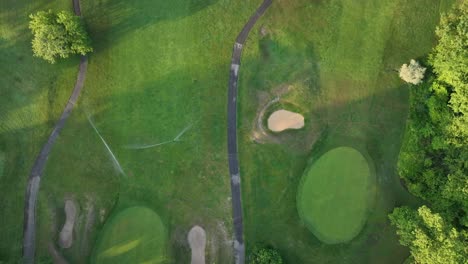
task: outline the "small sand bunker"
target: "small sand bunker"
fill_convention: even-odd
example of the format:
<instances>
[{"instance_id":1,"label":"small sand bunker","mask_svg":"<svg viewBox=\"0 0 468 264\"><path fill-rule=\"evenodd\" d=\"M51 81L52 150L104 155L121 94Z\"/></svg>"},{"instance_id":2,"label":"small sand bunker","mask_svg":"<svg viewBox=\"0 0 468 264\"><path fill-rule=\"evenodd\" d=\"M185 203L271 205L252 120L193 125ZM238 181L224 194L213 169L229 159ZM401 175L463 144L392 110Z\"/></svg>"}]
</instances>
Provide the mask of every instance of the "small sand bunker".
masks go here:
<instances>
[{"instance_id":1,"label":"small sand bunker","mask_svg":"<svg viewBox=\"0 0 468 264\"><path fill-rule=\"evenodd\" d=\"M190 231L188 234L188 240L190 247L192 251L191 260L191 264L205 264L205 254L206 238L206 234L204 229L199 226L194 226Z\"/></svg>"},{"instance_id":2,"label":"small sand bunker","mask_svg":"<svg viewBox=\"0 0 468 264\"><path fill-rule=\"evenodd\" d=\"M299 129L303 127L304 125L304 117L300 114L289 111L283 109L273 112L268 119L268 127L271 131L278 132L285 131L283 130L290 129Z\"/></svg>"},{"instance_id":3,"label":"small sand bunker","mask_svg":"<svg viewBox=\"0 0 468 264\"><path fill-rule=\"evenodd\" d=\"M73 240L73 229L77 212L76 206L74 202L71 200L66 200L65 203L65 209L64 207L66 218L65 223L59 235L59 246L62 248L70 248L72 244Z\"/></svg>"}]
</instances>

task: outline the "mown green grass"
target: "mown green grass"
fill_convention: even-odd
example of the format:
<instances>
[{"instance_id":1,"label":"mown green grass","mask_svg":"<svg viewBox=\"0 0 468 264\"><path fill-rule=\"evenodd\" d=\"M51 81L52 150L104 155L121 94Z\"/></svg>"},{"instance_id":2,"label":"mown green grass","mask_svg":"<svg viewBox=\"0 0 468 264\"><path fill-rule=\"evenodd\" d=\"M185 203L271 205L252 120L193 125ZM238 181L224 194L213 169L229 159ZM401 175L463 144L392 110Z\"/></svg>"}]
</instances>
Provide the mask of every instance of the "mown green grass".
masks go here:
<instances>
[{"instance_id":1,"label":"mown green grass","mask_svg":"<svg viewBox=\"0 0 468 264\"><path fill-rule=\"evenodd\" d=\"M399 80L395 69L412 58L419 58L429 52L434 43L434 32L440 13L448 8L453 1L418 0L414 1L389 0L343 1L275 1L245 44L243 65L240 71L240 140L239 144L244 206L245 234L248 251L259 244L276 247L289 263L401 263L409 254L407 250L399 245L395 232L388 222L387 214L397 205L418 203L403 188L396 173L396 163L403 135L408 108L408 87ZM297 213L296 198L301 176L307 167L307 162L327 150L341 146L350 146L367 153L374 162L377 181L375 203L370 209L368 220L361 233L349 243L338 245L326 245L320 242L306 227ZM296 134L288 134L288 140L281 143L259 144L252 141L252 124L259 106L259 91L271 93L283 84L291 84L300 88L283 97L284 102L297 105L305 115L306 129ZM258 31L263 25L270 34L262 38ZM267 41L272 44L263 45Z\"/></svg>"},{"instance_id":2,"label":"mown green grass","mask_svg":"<svg viewBox=\"0 0 468 264\"><path fill-rule=\"evenodd\" d=\"M355 149L348 147L338 147L327 152L315 160L305 172L298 190L297 204L299 215L314 235L322 241L328 244L346 243L355 237L361 230L366 220L369 206L373 204L372 200L374 196L371 191L375 182L366 158Z\"/></svg>"},{"instance_id":3,"label":"mown green grass","mask_svg":"<svg viewBox=\"0 0 468 264\"><path fill-rule=\"evenodd\" d=\"M4 168L5 158L5 154L2 152L0 152L0 178L2 177Z\"/></svg>"},{"instance_id":4,"label":"mown green grass","mask_svg":"<svg viewBox=\"0 0 468 264\"><path fill-rule=\"evenodd\" d=\"M235 37L260 1L241 3L234 1L149 1L83 1L82 11L93 41L94 53L90 56L84 92L75 110L68 121L50 156L43 180L40 203L46 205L50 199L57 205L67 194L74 194L82 207L88 196L95 197L97 211L104 210L104 219L110 212L122 210L129 206L145 206L158 213L167 229L170 242L166 244L168 262L183 263L190 261L190 249L186 241L186 234L194 224L203 226L212 239L218 241L213 246L214 250L208 252L207 261L223 263L232 257L231 236L231 223L230 182L227 166L226 143L226 98L230 57ZM125 175L119 173L105 147L88 122L89 115L121 165ZM188 125L192 125L178 142L140 150L128 149L128 145L148 145L172 140ZM81 260L85 252L74 249L62 251L69 260ZM96 237L103 224L98 220L94 226L92 237ZM40 225L40 230L47 230L51 223L45 219ZM47 248L40 248L38 255L48 255ZM89 243L92 248L95 242L91 239ZM45 233L41 238L50 239Z\"/></svg>"},{"instance_id":5,"label":"mown green grass","mask_svg":"<svg viewBox=\"0 0 468 264\"><path fill-rule=\"evenodd\" d=\"M165 247L167 236L165 228L159 216L153 211L144 207L131 207L120 212L109 219L103 229L101 237L100 237L94 253L92 263L165 263Z\"/></svg>"},{"instance_id":6,"label":"mown green grass","mask_svg":"<svg viewBox=\"0 0 468 264\"><path fill-rule=\"evenodd\" d=\"M446 9L451 1L415 0L322 1L318 2L299 1L276 1L258 26L265 25L270 32L267 50L259 40L258 27L254 29L244 50L241 83L240 149L244 193L246 240L249 247L262 243L275 245L290 263L324 262L393 263L406 257L407 251L398 246L394 231L388 226L386 215L396 203L404 204L409 200L393 173L407 110L407 93L393 71L400 64L428 52L433 43L433 33L440 11ZM189 262L190 251L184 239L192 224L199 224L223 242L223 231L231 238L229 187L225 142L226 114L225 103L231 51L235 37L260 1L211 0L143 1L83 1L83 14L91 34L95 51L90 58L84 93L54 148L43 178L39 204L38 258L48 256L47 244L56 238L51 234L51 215L63 202L64 195L74 195L82 208L88 196L95 201L97 211L105 218L111 212L135 205L145 205L156 212L168 228L168 259L176 263ZM75 58L52 66L31 57L27 24L29 12L50 8L70 10L70 2L21 1L0 0L0 54L2 58L0 88L0 150L5 152L5 167L0 187L3 197L0 209L0 232L10 239L0 240L0 260L14 260L20 256L24 191L26 179L36 155L65 104L74 83L78 62ZM320 244L300 222L295 205L297 185L309 158L307 147L320 136L324 138L321 145L325 149L354 140L367 150L377 165L378 189L377 204L362 235L353 243L343 247L327 247ZM285 96L289 103L297 103L310 121L300 133L304 137L314 131L307 145L300 137L291 147L252 144L249 134L256 107L256 90L269 91L282 83L293 83L302 89ZM118 174L106 150L86 119L89 114L120 162L127 176ZM173 139L187 124L194 124L179 142L143 150L128 150L123 147L129 144L149 144ZM230 249L229 243L217 243L217 252L208 256L212 262L223 263ZM88 253L75 249L63 252L70 262L85 261ZM96 221L91 238L95 238L103 223Z\"/></svg>"},{"instance_id":7,"label":"mown green grass","mask_svg":"<svg viewBox=\"0 0 468 264\"><path fill-rule=\"evenodd\" d=\"M35 158L59 116L73 88L78 68L78 59L74 58L52 65L32 56L31 45L31 35L28 28L29 14L45 9L70 10L72 4L68 1L24 1L0 0L0 70L1 74L0 83L0 152L4 154L4 160L2 168L3 174L0 178L0 190L2 197L0 204L0 232L3 236L0 240L0 261L16 261L20 259L22 238L24 199L27 178Z\"/></svg>"}]
</instances>

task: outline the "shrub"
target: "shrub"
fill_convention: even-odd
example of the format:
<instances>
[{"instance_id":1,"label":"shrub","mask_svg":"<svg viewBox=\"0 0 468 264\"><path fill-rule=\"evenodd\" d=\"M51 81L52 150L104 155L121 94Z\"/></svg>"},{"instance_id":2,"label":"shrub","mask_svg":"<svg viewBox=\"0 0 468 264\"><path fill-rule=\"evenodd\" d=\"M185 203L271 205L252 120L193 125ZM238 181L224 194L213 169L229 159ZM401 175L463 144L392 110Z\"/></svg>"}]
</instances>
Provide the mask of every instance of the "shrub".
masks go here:
<instances>
[{"instance_id":1,"label":"shrub","mask_svg":"<svg viewBox=\"0 0 468 264\"><path fill-rule=\"evenodd\" d=\"M283 264L283 260L282 260L281 256L277 250L270 248L260 248L262 249L258 249L253 252L249 259L249 264Z\"/></svg>"},{"instance_id":2,"label":"shrub","mask_svg":"<svg viewBox=\"0 0 468 264\"><path fill-rule=\"evenodd\" d=\"M401 79L402 79L406 82L416 85L421 83L423 78L424 78L424 74L426 70L426 68L422 67L418 62L412 59L409 65L405 64L402 65L399 71L399 75Z\"/></svg>"}]
</instances>

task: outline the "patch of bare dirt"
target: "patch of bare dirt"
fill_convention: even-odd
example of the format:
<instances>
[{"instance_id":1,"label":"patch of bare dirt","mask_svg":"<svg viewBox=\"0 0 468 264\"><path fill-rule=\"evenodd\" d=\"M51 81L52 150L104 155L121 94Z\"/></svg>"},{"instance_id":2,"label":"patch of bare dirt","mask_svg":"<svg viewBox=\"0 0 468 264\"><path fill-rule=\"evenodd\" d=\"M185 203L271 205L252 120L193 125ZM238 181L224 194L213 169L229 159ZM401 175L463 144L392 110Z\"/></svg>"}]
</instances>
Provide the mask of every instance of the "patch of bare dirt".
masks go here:
<instances>
[{"instance_id":1,"label":"patch of bare dirt","mask_svg":"<svg viewBox=\"0 0 468 264\"><path fill-rule=\"evenodd\" d=\"M58 251L55 247L54 243L50 242L48 245L48 251L50 255L52 258L54 264L68 264L68 262Z\"/></svg>"},{"instance_id":2,"label":"patch of bare dirt","mask_svg":"<svg viewBox=\"0 0 468 264\"><path fill-rule=\"evenodd\" d=\"M207 231L210 235L207 238L207 263L223 263L227 260L233 259L233 249L232 247L233 241L228 234L228 231L226 225L223 221L217 221L211 225Z\"/></svg>"},{"instance_id":3,"label":"patch of bare dirt","mask_svg":"<svg viewBox=\"0 0 468 264\"><path fill-rule=\"evenodd\" d=\"M88 256L91 251L89 237L96 220L96 217L95 202L92 196L88 195L86 197L86 203L84 207L84 223L85 221L84 227L82 231L82 235L81 239L80 248L81 256Z\"/></svg>"}]
</instances>

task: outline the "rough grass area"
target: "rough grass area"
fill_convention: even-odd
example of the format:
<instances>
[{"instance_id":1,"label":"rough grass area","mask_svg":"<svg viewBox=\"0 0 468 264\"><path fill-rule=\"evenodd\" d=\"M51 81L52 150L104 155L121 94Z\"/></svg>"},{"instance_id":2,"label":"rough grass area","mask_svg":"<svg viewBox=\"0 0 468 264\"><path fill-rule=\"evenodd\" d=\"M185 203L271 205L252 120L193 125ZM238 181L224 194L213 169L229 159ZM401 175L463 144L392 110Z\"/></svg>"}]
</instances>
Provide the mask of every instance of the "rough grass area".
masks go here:
<instances>
[{"instance_id":1,"label":"rough grass area","mask_svg":"<svg viewBox=\"0 0 468 264\"><path fill-rule=\"evenodd\" d=\"M140 204L156 211L167 227L168 241L166 248L168 262L189 263L191 252L186 240L188 231L195 223L204 227L210 239L217 239L207 243L207 262L223 263L232 257L230 183L227 167L226 142L226 98L230 58L235 37L260 1L237 2L233 1L198 1L193 0L159 1L146 0L140 1L105 0L101 1L83 1L82 12L93 41L94 52L90 55L85 86L79 103L67 122L49 158L42 183L40 203L46 208L48 200L74 193L78 202L83 204L86 196L96 197L97 212L104 211L104 219L113 211ZM115 168L115 161L87 119L88 114L120 164L124 173ZM63 252L70 262L76 262L85 253L72 250ZM141 146L156 145L165 142L169 143L143 149L129 149L128 146ZM41 230L48 230L49 222L45 219L38 225ZM177 142L170 142L188 126L190 126ZM49 255L45 247L38 250L40 256ZM98 231L103 225L98 220L93 228ZM39 239L45 240L51 237L44 231ZM94 241L89 239L90 248L94 247ZM48 212L41 210L43 216Z\"/></svg>"},{"instance_id":2,"label":"rough grass area","mask_svg":"<svg viewBox=\"0 0 468 264\"><path fill-rule=\"evenodd\" d=\"M165 254L167 235L164 225L158 215L153 211L144 207L131 207L120 212L108 219L104 227L93 255L93 259L91 263L101 264L110 263L164 263L166 258Z\"/></svg>"},{"instance_id":3,"label":"rough grass area","mask_svg":"<svg viewBox=\"0 0 468 264\"><path fill-rule=\"evenodd\" d=\"M407 111L407 88L393 71L403 63L426 54L434 43L433 33L441 11L449 7L453 0L382 0L342 1L276 0L246 42L240 73L240 161L245 207L245 234L248 250L257 244L267 244L279 249L289 263L398 263L407 257L408 252L400 245L385 216L396 204L407 204L413 200L400 185L395 168ZM231 208L226 149L226 96L231 52L236 35L261 1L203 0L100 0L82 2L82 12L93 41L94 52L90 57L85 86L81 97L53 149L42 180L38 207L37 260L49 261L48 244L56 241L55 233L62 223L61 206L64 197L73 196L83 210L87 203L93 204L96 214L87 239L76 238L76 247L59 252L71 263L86 263L96 235L111 212L133 206L145 206L158 213L167 228L167 262L188 263L191 254L185 238L191 226L199 223L215 241L207 244L207 263L224 263L231 258ZM0 180L0 232L5 239L0 239L0 262L19 262L21 253L22 222L26 181L34 159L66 103L75 82L78 60L74 58L51 65L32 57L28 27L28 14L44 9L71 10L71 1L52 1L0 0L0 133L0 152L5 153L4 172ZM352 243L341 246L325 246L313 236L301 222L296 210L296 197L299 181L312 152L350 144L357 149L363 149L375 160L378 181L376 204L363 231ZM271 93L286 83L297 88L282 97L282 102L297 106L306 119L307 125L295 134L286 133L284 144L258 144L251 141L252 123L258 108L257 91ZM110 154L87 120L89 114L126 174L119 173ZM173 140L190 123L191 127L178 141L142 150L128 149L127 145L149 145ZM268 34L262 38L258 32L262 25ZM320 138L320 147L310 148Z\"/></svg>"},{"instance_id":4,"label":"rough grass area","mask_svg":"<svg viewBox=\"0 0 468 264\"><path fill-rule=\"evenodd\" d=\"M371 178L376 175L372 175L368 162L365 157L356 150L349 147L338 147L327 152L313 162L305 172L298 191L297 205L299 214L306 225L314 234L318 238L322 241L328 244L333 244L347 242L354 238L360 231L366 220L369 206L372 205L372 199L374 198L372 190L375 183Z\"/></svg>"},{"instance_id":5,"label":"rough grass area","mask_svg":"<svg viewBox=\"0 0 468 264\"><path fill-rule=\"evenodd\" d=\"M32 2L25 0L0 0L0 7L0 103L0 152L4 152L3 175L0 179L0 192L2 196L0 203L0 231L2 235L0 242L0 261L15 262L20 260L22 241L24 198L26 187L26 181L35 158L39 150L45 142L55 122L58 118L73 88L78 68L78 58L73 58L53 65L32 56L31 45L32 37L28 30L29 14L46 9L71 10L71 1L51 1L41 0Z\"/></svg>"},{"instance_id":6,"label":"rough grass area","mask_svg":"<svg viewBox=\"0 0 468 264\"><path fill-rule=\"evenodd\" d=\"M2 152L0 152L0 178L2 177L4 168L5 158L5 154Z\"/></svg>"},{"instance_id":7,"label":"rough grass area","mask_svg":"<svg viewBox=\"0 0 468 264\"><path fill-rule=\"evenodd\" d=\"M401 185L396 170L396 163L404 131L408 108L408 87L400 80L396 71L402 64L412 58L419 58L427 54L435 43L434 32L441 12L448 9L453 1L447 0L426 0L404 1L399 0L331 1L283 0L275 1L263 18L258 22L244 48L243 64L240 70L240 96L239 145L244 207L245 235L248 252L256 245L271 246L278 249L288 263L402 263L410 253L399 245L395 232L389 223L387 215L395 205L412 204L418 203ZM359 235L349 243L336 245L326 245L317 239L307 228L299 216L296 205L297 192L301 177L308 164L308 160L316 158L325 150L340 146L350 146L368 154L375 164L376 177L375 204L370 211L368 220ZM276 88L291 84L298 87L282 97L289 103L297 105L304 114L307 124L303 131L291 136L287 141L261 144L252 140L252 124L260 104L259 94L273 94ZM268 33L264 36L259 32L262 27Z\"/></svg>"}]
</instances>

